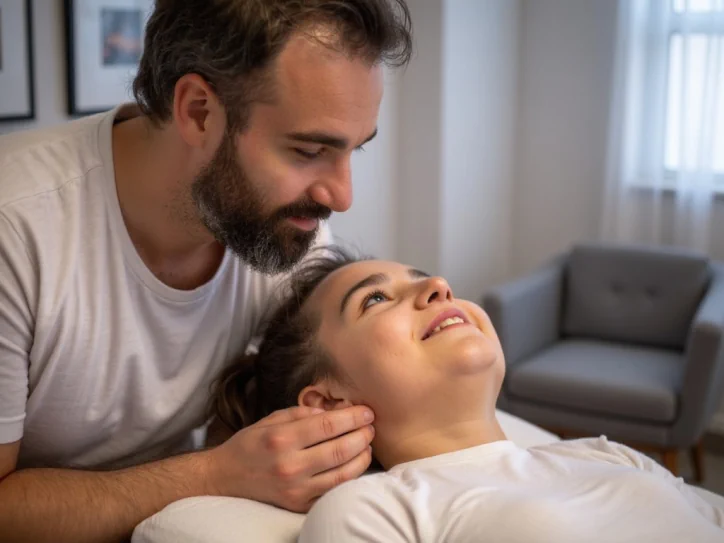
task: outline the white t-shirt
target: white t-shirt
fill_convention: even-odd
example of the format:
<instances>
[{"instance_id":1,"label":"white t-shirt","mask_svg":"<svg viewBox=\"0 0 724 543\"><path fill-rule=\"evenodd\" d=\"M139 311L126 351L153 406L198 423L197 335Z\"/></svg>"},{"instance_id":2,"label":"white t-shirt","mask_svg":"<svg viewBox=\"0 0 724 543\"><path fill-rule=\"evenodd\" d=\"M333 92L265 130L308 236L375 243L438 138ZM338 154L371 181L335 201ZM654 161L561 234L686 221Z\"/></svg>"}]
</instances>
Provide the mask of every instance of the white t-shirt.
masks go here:
<instances>
[{"instance_id":1,"label":"white t-shirt","mask_svg":"<svg viewBox=\"0 0 724 543\"><path fill-rule=\"evenodd\" d=\"M114 118L126 115L127 108L119 109L47 130L8 135L0 138L0 444L22 440L18 466L119 467L162 457L186 447L191 430L202 425L211 383L224 363L243 352L270 306L279 280L252 271L228 250L215 276L207 283L191 291L174 290L157 279L139 257L125 227L116 193L111 142ZM319 241L329 242L329 233L325 225Z\"/></svg>"},{"instance_id":2,"label":"white t-shirt","mask_svg":"<svg viewBox=\"0 0 724 543\"><path fill-rule=\"evenodd\" d=\"M327 494L312 508L303 527L299 543L377 543L447 542L452 543L582 543L642 543L707 543L724 543L724 513L702 499L666 470L650 459L625 446L609 442L603 437L556 443L524 449L509 441L501 441L399 465L388 472L366 476L340 486Z\"/></svg>"}]
</instances>

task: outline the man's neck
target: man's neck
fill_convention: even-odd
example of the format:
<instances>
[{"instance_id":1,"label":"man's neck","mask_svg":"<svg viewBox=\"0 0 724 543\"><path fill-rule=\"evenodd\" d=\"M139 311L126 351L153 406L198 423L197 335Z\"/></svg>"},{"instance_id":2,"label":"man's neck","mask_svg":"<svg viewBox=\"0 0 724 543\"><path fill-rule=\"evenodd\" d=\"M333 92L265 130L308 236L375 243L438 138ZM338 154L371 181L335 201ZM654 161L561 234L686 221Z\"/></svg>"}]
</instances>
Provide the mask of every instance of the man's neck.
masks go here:
<instances>
[{"instance_id":1,"label":"man's neck","mask_svg":"<svg viewBox=\"0 0 724 543\"><path fill-rule=\"evenodd\" d=\"M196 219L188 193L188 187L198 166L191 163L181 148L182 144L164 131L151 127L145 118L138 116L114 125L112 139L115 181L121 212L129 235L140 257L151 271L162 281L172 287L186 290L195 288L211 279L220 264L224 250Z\"/></svg>"},{"instance_id":2,"label":"man's neck","mask_svg":"<svg viewBox=\"0 0 724 543\"><path fill-rule=\"evenodd\" d=\"M375 446L375 456L386 469L390 469L396 465L421 459L457 451L493 442L507 439L497 420L494 409L489 414L465 419L460 417L457 421L430 423L402 437L394 439L386 439ZM387 436L395 434L389 430L383 433Z\"/></svg>"}]
</instances>

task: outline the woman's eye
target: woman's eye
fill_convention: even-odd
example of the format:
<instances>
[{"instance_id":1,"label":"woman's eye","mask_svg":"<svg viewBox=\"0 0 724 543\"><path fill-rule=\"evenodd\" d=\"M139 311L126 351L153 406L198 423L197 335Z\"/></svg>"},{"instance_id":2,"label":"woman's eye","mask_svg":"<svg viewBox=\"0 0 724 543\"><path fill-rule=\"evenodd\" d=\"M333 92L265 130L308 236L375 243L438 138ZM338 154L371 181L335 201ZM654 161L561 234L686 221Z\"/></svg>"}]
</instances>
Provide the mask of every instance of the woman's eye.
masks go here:
<instances>
[{"instance_id":1,"label":"woman's eye","mask_svg":"<svg viewBox=\"0 0 724 543\"><path fill-rule=\"evenodd\" d=\"M367 310L374 305L388 300L388 298L383 292L379 291L378 292L374 292L367 296L364 300L362 306L363 310Z\"/></svg>"},{"instance_id":2,"label":"woman's eye","mask_svg":"<svg viewBox=\"0 0 724 543\"><path fill-rule=\"evenodd\" d=\"M300 148L294 148L294 150L297 154L306 159L315 159L322 156L324 149L321 149L315 152L311 152Z\"/></svg>"}]
</instances>

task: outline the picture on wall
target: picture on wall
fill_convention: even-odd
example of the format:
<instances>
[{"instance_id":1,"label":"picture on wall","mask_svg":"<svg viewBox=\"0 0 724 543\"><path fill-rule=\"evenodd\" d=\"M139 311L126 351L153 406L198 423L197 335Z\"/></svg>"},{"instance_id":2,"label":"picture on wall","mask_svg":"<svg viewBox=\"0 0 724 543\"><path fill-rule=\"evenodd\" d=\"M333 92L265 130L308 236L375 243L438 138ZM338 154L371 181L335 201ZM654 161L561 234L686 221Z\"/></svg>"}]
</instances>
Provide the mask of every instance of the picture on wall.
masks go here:
<instances>
[{"instance_id":1,"label":"picture on wall","mask_svg":"<svg viewBox=\"0 0 724 543\"><path fill-rule=\"evenodd\" d=\"M30 0L0 0L0 90L0 121L11 121L33 119L35 115L32 39L32 9Z\"/></svg>"},{"instance_id":2,"label":"picture on wall","mask_svg":"<svg viewBox=\"0 0 724 543\"><path fill-rule=\"evenodd\" d=\"M131 86L143 51L144 28L153 6L153 0L65 0L68 79L68 113L75 116L85 115L106 111L124 102L132 100Z\"/></svg>"}]
</instances>

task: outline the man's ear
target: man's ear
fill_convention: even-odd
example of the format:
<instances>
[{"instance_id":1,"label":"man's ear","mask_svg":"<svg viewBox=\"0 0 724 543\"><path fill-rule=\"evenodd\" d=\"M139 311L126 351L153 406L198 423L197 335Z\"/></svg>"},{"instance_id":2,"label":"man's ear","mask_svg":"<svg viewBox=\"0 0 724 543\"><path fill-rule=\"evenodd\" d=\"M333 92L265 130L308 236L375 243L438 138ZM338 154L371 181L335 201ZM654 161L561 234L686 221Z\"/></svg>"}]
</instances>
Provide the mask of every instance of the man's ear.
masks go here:
<instances>
[{"instance_id":1,"label":"man's ear","mask_svg":"<svg viewBox=\"0 0 724 543\"><path fill-rule=\"evenodd\" d=\"M352 406L353 405L347 398L337 397L340 394L335 394L328 382L324 382L313 385L307 386L298 395L298 404L301 406L320 408L328 411Z\"/></svg>"},{"instance_id":2,"label":"man's ear","mask_svg":"<svg viewBox=\"0 0 724 543\"><path fill-rule=\"evenodd\" d=\"M226 120L224 108L210 85L198 74L186 74L177 81L174 91L173 116L179 133L188 146L200 148L211 146L215 148L218 143L216 140L224 133Z\"/></svg>"}]
</instances>

